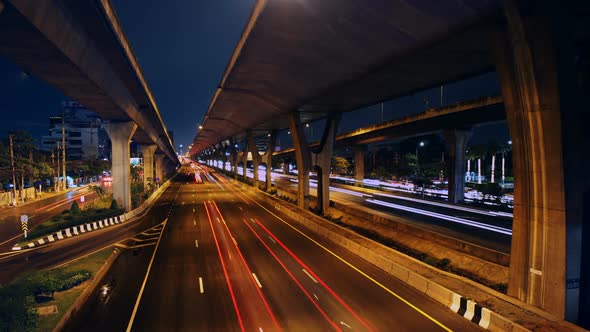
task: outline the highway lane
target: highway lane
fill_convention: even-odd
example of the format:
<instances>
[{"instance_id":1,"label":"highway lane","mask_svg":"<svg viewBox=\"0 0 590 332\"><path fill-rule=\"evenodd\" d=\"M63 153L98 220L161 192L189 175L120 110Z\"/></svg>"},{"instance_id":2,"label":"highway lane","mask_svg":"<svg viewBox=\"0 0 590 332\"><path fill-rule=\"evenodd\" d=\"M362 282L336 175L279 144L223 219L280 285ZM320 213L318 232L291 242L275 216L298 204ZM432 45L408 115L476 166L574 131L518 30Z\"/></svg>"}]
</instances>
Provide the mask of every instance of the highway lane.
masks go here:
<instances>
[{"instance_id":1,"label":"highway lane","mask_svg":"<svg viewBox=\"0 0 590 332\"><path fill-rule=\"evenodd\" d=\"M296 224L287 217L260 205L246 193L236 191L243 199L243 204L233 204L219 205L222 213L237 208L243 216L242 224L252 218L255 222L249 222L252 233L257 233L259 241L263 241L277 252L281 260L286 261L292 271L299 272L300 280L308 283L309 291L319 298L318 302L325 308L331 320L345 330L347 325L355 325L355 330L404 331L433 331L447 329L460 331L481 329L477 326L469 322L362 259L339 247L310 235L303 227L297 231L292 226ZM325 301L339 304L340 310L334 310ZM244 247L245 257L260 257L249 253ZM230 184L221 183L231 191ZM301 273L304 268L306 272Z\"/></svg>"},{"instance_id":2,"label":"highway lane","mask_svg":"<svg viewBox=\"0 0 590 332\"><path fill-rule=\"evenodd\" d=\"M256 201L256 197L240 190L220 177L202 174L205 184L178 184L174 203L161 211L154 210L160 222L167 220L157 245L139 249L138 258L134 260L127 249L103 282L107 282L116 276L116 286L106 305L97 292L67 330L102 331L106 330L161 331L356 331L476 331L480 328L351 253L324 240L315 238L284 215Z\"/></svg>"},{"instance_id":3,"label":"highway lane","mask_svg":"<svg viewBox=\"0 0 590 332\"><path fill-rule=\"evenodd\" d=\"M166 216L170 209L170 205L180 186L173 182L154 204L149 212L135 220L69 238L43 246L17 252L7 252L0 254L0 285L12 280L19 274L27 270L40 269L47 269L73 259L83 256L100 249L111 245L160 223Z\"/></svg>"}]
</instances>

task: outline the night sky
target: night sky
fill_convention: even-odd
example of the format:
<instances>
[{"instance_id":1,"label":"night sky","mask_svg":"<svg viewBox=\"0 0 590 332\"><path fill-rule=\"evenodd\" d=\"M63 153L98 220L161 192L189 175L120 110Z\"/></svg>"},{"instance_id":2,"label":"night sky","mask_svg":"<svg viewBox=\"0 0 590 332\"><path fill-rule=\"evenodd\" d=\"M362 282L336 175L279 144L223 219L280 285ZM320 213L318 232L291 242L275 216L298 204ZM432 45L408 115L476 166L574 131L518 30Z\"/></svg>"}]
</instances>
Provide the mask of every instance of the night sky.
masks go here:
<instances>
[{"instance_id":1,"label":"night sky","mask_svg":"<svg viewBox=\"0 0 590 332\"><path fill-rule=\"evenodd\" d=\"M254 0L190 1L183 0L157 1L144 1L112 0L124 30L137 58L156 101L168 130L173 131L176 148L184 144L183 152L193 140L197 125L202 119L251 11ZM68 99L61 92L30 76L6 59L0 57L0 110L6 120L0 123L0 135L4 136L8 130L21 129L31 132L37 140L48 131L48 116L61 114L61 101ZM498 95L499 90L494 73L444 87L444 104L477 97L483 95ZM439 88L385 103L384 108L384 120L426 110L424 98L428 99L432 107L438 107L440 103ZM350 113L343 118L340 131L348 131L365 124L375 123L380 117L380 106L375 106ZM484 128L472 139L482 141L498 135L500 140L509 138L505 126Z\"/></svg>"},{"instance_id":2,"label":"night sky","mask_svg":"<svg viewBox=\"0 0 590 332\"><path fill-rule=\"evenodd\" d=\"M123 0L112 0L119 18L157 103L168 130L174 131L175 146L192 144L198 122L202 120L214 92L250 14L254 0L189 1L183 0L154 1L150 0L135 1ZM68 99L62 93L44 83L23 74L22 70L0 56L0 110L6 120L0 123L0 135L4 136L8 130L25 129L38 139L48 132L49 116L61 114L61 101Z\"/></svg>"}]
</instances>

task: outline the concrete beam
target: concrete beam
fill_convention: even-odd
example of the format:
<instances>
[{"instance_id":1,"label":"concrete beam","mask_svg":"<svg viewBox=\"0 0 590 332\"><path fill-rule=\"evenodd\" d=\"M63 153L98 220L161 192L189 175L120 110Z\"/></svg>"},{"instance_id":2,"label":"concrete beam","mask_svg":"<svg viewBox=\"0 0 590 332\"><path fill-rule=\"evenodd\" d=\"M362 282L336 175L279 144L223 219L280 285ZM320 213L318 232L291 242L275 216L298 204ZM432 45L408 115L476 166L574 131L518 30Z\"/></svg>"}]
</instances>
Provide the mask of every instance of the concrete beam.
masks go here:
<instances>
[{"instance_id":1,"label":"concrete beam","mask_svg":"<svg viewBox=\"0 0 590 332\"><path fill-rule=\"evenodd\" d=\"M131 181L130 168L130 142L137 128L137 124L133 122L127 122L115 123L111 122L104 125L105 130L110 138L112 147L112 156L113 194L114 198L122 208L128 211L132 208L131 203L131 192L130 185Z\"/></svg>"}]
</instances>

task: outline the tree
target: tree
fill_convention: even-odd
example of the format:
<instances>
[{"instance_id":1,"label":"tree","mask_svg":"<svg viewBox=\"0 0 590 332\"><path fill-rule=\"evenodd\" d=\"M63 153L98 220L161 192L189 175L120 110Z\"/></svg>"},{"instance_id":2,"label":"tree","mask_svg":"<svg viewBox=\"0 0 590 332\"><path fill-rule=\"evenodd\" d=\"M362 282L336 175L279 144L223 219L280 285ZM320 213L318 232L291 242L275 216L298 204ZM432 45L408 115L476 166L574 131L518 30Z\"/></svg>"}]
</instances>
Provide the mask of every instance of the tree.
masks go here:
<instances>
[{"instance_id":1,"label":"tree","mask_svg":"<svg viewBox=\"0 0 590 332\"><path fill-rule=\"evenodd\" d=\"M348 172L350 167L350 163L346 158L338 156L334 156L332 159L332 167L336 173L343 174L349 173Z\"/></svg>"}]
</instances>

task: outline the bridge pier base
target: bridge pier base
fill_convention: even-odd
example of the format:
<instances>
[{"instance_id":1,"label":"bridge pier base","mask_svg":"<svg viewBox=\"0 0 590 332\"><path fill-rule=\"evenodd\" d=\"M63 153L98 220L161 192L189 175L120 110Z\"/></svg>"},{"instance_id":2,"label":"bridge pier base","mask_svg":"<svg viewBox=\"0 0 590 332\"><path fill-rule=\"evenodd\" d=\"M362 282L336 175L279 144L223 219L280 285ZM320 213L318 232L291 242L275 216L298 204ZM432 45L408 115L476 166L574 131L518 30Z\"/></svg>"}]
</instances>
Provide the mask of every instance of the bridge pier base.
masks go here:
<instances>
[{"instance_id":1,"label":"bridge pier base","mask_svg":"<svg viewBox=\"0 0 590 332\"><path fill-rule=\"evenodd\" d=\"M443 133L449 147L449 164L448 189L448 201L453 204L464 202L465 186L465 172L466 174L465 155L466 145L472 134L471 130L448 130Z\"/></svg>"},{"instance_id":2,"label":"bridge pier base","mask_svg":"<svg viewBox=\"0 0 590 332\"><path fill-rule=\"evenodd\" d=\"M155 145L140 145L140 148L143 159L144 170L143 175L144 188L147 189L149 184L154 182L154 154L156 150L157 146Z\"/></svg>"},{"instance_id":3,"label":"bridge pier base","mask_svg":"<svg viewBox=\"0 0 590 332\"><path fill-rule=\"evenodd\" d=\"M155 154L155 177L154 181L159 183L164 181L163 172L163 164L165 156L166 155L160 154Z\"/></svg>"},{"instance_id":4,"label":"bridge pier base","mask_svg":"<svg viewBox=\"0 0 590 332\"><path fill-rule=\"evenodd\" d=\"M365 177L365 156L366 146L353 146L354 162L354 181L355 179L354 185L359 187L363 185L363 181Z\"/></svg>"},{"instance_id":5,"label":"bridge pier base","mask_svg":"<svg viewBox=\"0 0 590 332\"><path fill-rule=\"evenodd\" d=\"M331 164L333 153L333 149L337 131L338 125L340 121L340 115L336 115L328 118L326 124L319 147L313 153L312 157L314 170L316 171L318 180L317 189L318 207L320 214L326 213L329 207L330 201L330 176Z\"/></svg>"},{"instance_id":6,"label":"bridge pier base","mask_svg":"<svg viewBox=\"0 0 590 332\"><path fill-rule=\"evenodd\" d=\"M137 128L137 124L133 122L111 122L104 125L105 130L110 138L112 147L112 154L113 196L120 206L127 211L131 209L131 189L130 185L131 181L130 168L130 142Z\"/></svg>"},{"instance_id":7,"label":"bridge pier base","mask_svg":"<svg viewBox=\"0 0 590 332\"><path fill-rule=\"evenodd\" d=\"M288 114L290 131L295 151L298 174L298 207L305 209L309 209L309 182L310 160L310 155L306 139L299 115L297 112L292 112Z\"/></svg>"},{"instance_id":8,"label":"bridge pier base","mask_svg":"<svg viewBox=\"0 0 590 332\"><path fill-rule=\"evenodd\" d=\"M277 131L273 130L270 134L269 139L267 146L267 151L263 157L263 161L266 165L266 169L265 190L268 191L272 188L272 178L271 174L272 170L272 158L274 150L276 145L277 135Z\"/></svg>"},{"instance_id":9,"label":"bridge pier base","mask_svg":"<svg viewBox=\"0 0 590 332\"><path fill-rule=\"evenodd\" d=\"M252 160L253 168L253 176L252 185L256 188L258 188L258 180L259 176L258 171L260 163L260 155L257 148L256 144L255 139L251 132L247 132L247 152L250 152Z\"/></svg>"}]
</instances>

